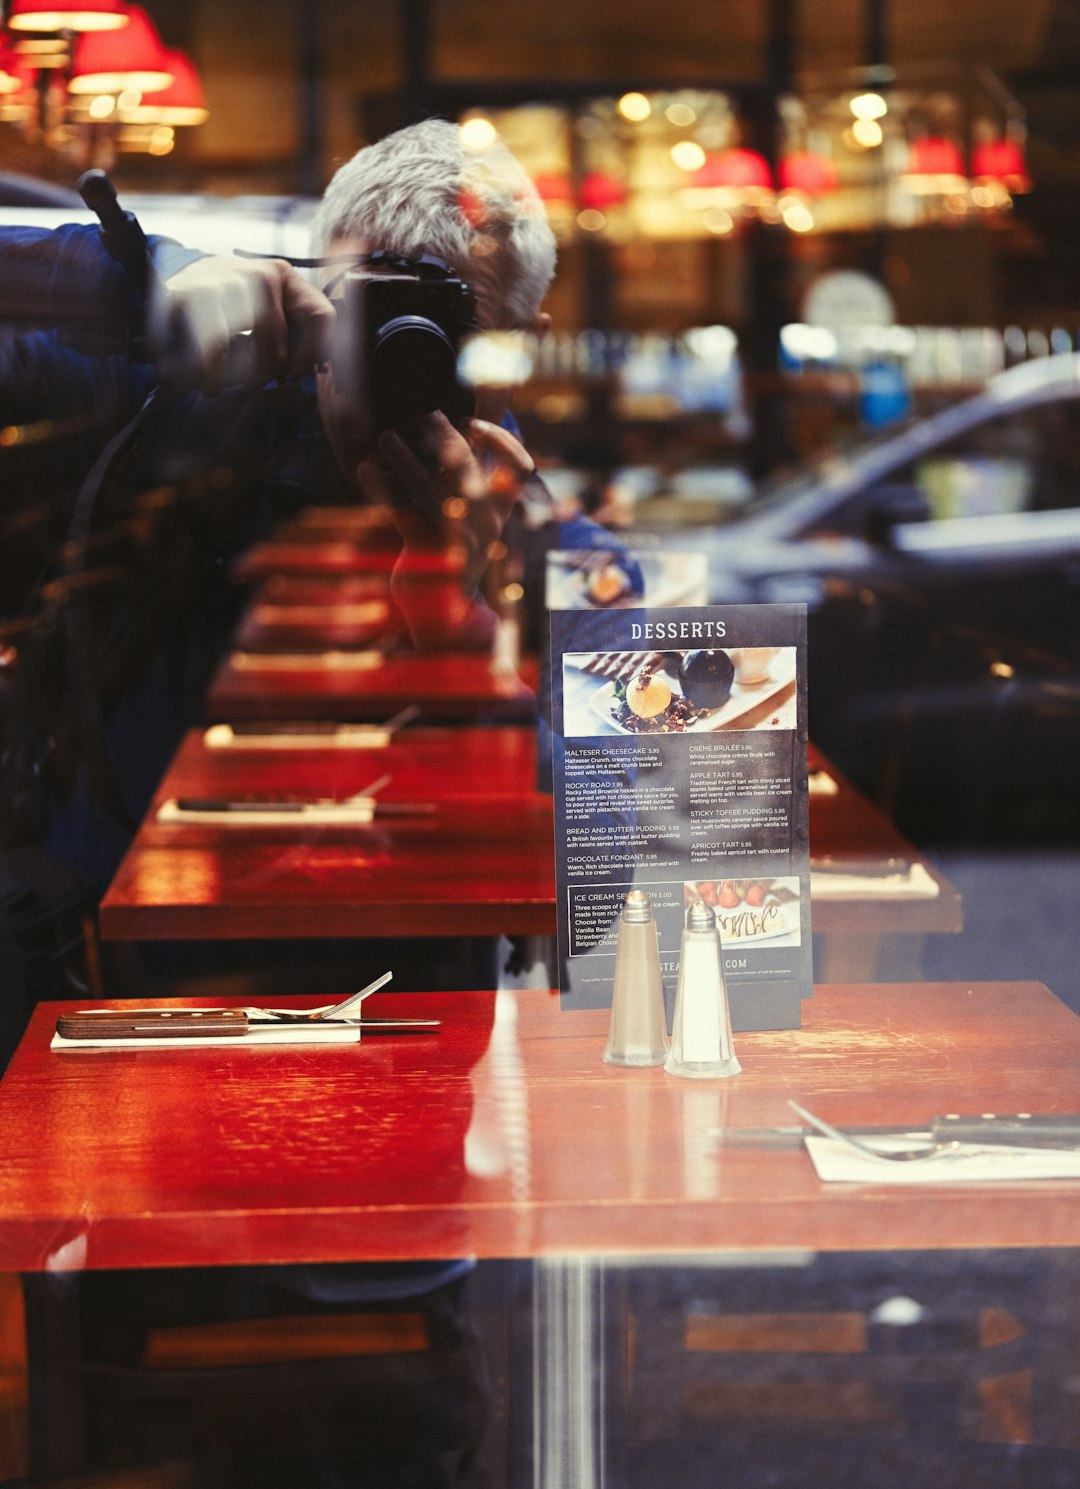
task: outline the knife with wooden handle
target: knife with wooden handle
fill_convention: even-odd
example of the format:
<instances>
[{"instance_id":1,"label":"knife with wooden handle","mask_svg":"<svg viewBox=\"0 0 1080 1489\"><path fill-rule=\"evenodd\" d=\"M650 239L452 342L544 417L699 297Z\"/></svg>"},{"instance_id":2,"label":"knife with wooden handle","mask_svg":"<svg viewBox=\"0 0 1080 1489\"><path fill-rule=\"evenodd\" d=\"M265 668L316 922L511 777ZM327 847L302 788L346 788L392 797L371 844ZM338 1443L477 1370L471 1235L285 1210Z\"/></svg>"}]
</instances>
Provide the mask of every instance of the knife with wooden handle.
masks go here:
<instances>
[{"instance_id":1,"label":"knife with wooden handle","mask_svg":"<svg viewBox=\"0 0 1080 1489\"><path fill-rule=\"evenodd\" d=\"M906 1137L931 1143L961 1143L967 1145L1017 1147L1062 1150L1080 1150L1080 1113L1055 1114L1011 1113L948 1114L932 1118L929 1123L903 1126L843 1126L839 1130L855 1138ZM731 1146L797 1147L815 1130L807 1126L793 1125L761 1128L712 1128L709 1133Z\"/></svg>"},{"instance_id":2,"label":"knife with wooden handle","mask_svg":"<svg viewBox=\"0 0 1080 1489\"><path fill-rule=\"evenodd\" d=\"M176 1009L135 1008L128 1010L90 1010L59 1015L55 1029L62 1038L73 1040L190 1038L232 1036L243 1037L248 1033L249 1021L243 1009Z\"/></svg>"}]
</instances>

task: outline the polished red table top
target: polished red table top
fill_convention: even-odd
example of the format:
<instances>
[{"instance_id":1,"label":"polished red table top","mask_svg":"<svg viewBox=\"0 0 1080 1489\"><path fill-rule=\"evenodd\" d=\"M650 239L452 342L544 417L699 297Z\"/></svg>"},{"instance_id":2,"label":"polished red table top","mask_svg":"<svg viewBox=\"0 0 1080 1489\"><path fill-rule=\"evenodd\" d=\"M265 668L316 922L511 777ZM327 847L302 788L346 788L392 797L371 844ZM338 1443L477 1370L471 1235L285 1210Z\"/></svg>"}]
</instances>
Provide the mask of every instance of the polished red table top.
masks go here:
<instances>
[{"instance_id":1,"label":"polished red table top","mask_svg":"<svg viewBox=\"0 0 1080 1489\"><path fill-rule=\"evenodd\" d=\"M515 728L409 729L385 750L232 751L207 749L201 731L189 735L101 904L101 932L108 939L207 939L544 934L554 925L553 830L550 799L535 791L535 731ZM386 773L391 777L376 798L389 812L370 824L251 826L157 822L157 808L169 797L295 796L346 799Z\"/></svg>"},{"instance_id":2,"label":"polished red table top","mask_svg":"<svg viewBox=\"0 0 1080 1489\"><path fill-rule=\"evenodd\" d=\"M321 534L314 539L293 534L283 538L273 538L253 546L234 565L233 574L238 583L251 583L273 575L291 575L320 577L389 574L400 552L400 542L373 544L365 539L335 536L328 538Z\"/></svg>"},{"instance_id":3,"label":"polished red table top","mask_svg":"<svg viewBox=\"0 0 1080 1489\"><path fill-rule=\"evenodd\" d=\"M552 934L555 928L554 831L551 800L536 793L535 736L532 727L448 728L409 725L386 750L293 750L209 749L202 731L191 731L155 795L154 804L101 903L101 930L106 939L201 939L412 934L419 908L431 935ZM370 828L345 825L302 829L293 824L262 826L158 823L155 812L165 798L316 797L345 800L386 772L392 778L378 798L388 804L436 804L435 814L377 819ZM814 930L824 934L912 934L959 928L960 896L929 866L942 888L935 898L821 898L814 901ZM854 866L867 857L890 855L923 861L880 812L838 776L836 795L811 794L812 853L849 858Z\"/></svg>"},{"instance_id":4,"label":"polished red table top","mask_svg":"<svg viewBox=\"0 0 1080 1489\"><path fill-rule=\"evenodd\" d=\"M208 720L297 719L382 720L407 703L420 704L427 719L523 721L536 717L535 671L502 668L485 655L462 653L404 653L385 656L376 651L345 651L320 655L259 653L235 651L224 661L212 682L206 698L205 715Z\"/></svg>"},{"instance_id":5,"label":"polished red table top","mask_svg":"<svg viewBox=\"0 0 1080 1489\"><path fill-rule=\"evenodd\" d=\"M318 651L330 648L362 648L371 645L387 635L392 627L401 622L386 595L350 600L284 603L257 598L242 615L233 639L236 646L243 651L276 651L292 649Z\"/></svg>"},{"instance_id":6,"label":"polished red table top","mask_svg":"<svg viewBox=\"0 0 1080 1489\"><path fill-rule=\"evenodd\" d=\"M1080 1110L1080 1020L1039 983L824 985L806 1005L801 1030L738 1035L742 1075L716 1082L676 1080L657 1068L630 1071L601 1063L608 1016L602 1011L565 1013L549 992L375 995L369 1010L440 1017L439 1034L371 1037L352 1046L50 1051L57 1004L40 1005L0 1087L0 1266L7 1270L313 1262L577 1253L660 1256L678 1253L1080 1246L1080 1180L920 1186L824 1185L803 1151L716 1144L709 1129L787 1125L789 1096L837 1123L909 1123L949 1110Z\"/></svg>"}]
</instances>

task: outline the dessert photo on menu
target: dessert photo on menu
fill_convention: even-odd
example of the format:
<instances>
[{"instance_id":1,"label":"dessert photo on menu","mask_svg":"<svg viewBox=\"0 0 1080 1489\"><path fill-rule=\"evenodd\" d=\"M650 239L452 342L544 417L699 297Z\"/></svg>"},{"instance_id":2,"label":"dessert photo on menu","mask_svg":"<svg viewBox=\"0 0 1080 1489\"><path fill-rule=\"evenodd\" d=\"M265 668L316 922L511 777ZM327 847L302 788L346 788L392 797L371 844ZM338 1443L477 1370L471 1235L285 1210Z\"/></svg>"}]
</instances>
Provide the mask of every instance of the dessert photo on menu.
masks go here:
<instances>
[{"instance_id":1,"label":"dessert photo on menu","mask_svg":"<svg viewBox=\"0 0 1080 1489\"><path fill-rule=\"evenodd\" d=\"M697 902L712 908L723 948L734 1025L742 1029L797 1027L812 986L807 769L805 609L793 604L551 614L555 751L556 860L561 992L564 1007L600 1007L610 1000L618 917L630 889L647 892L657 924L666 998L674 998L682 929L688 907Z\"/></svg>"}]
</instances>

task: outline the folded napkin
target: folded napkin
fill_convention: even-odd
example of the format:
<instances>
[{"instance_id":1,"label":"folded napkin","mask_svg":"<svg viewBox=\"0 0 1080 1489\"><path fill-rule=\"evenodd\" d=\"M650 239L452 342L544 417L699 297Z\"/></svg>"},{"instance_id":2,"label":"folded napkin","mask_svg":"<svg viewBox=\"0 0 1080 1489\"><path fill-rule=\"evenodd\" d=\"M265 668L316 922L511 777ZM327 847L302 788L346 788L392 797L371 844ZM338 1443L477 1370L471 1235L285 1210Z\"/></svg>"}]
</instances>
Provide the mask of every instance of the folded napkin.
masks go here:
<instances>
[{"instance_id":1,"label":"folded napkin","mask_svg":"<svg viewBox=\"0 0 1080 1489\"><path fill-rule=\"evenodd\" d=\"M236 733L230 724L219 724L208 727L203 735L204 744L211 749L336 749L383 748L389 745L392 736L390 730L380 725L370 724L340 724L332 730L258 733Z\"/></svg>"},{"instance_id":2,"label":"folded napkin","mask_svg":"<svg viewBox=\"0 0 1080 1489\"><path fill-rule=\"evenodd\" d=\"M824 770L816 770L810 772L808 779L808 792L812 795L825 795L832 796L838 794L839 788L835 779Z\"/></svg>"},{"instance_id":3,"label":"folded napkin","mask_svg":"<svg viewBox=\"0 0 1080 1489\"><path fill-rule=\"evenodd\" d=\"M356 651L329 650L315 653L279 653L235 652L229 660L234 670L247 671L306 670L341 670L360 671L375 670L386 662L383 653L376 651Z\"/></svg>"},{"instance_id":4,"label":"folded napkin","mask_svg":"<svg viewBox=\"0 0 1080 1489\"><path fill-rule=\"evenodd\" d=\"M131 1038L69 1039L55 1032L49 1045L54 1050L97 1048L154 1050L162 1048L247 1047L258 1045L319 1045L360 1043L362 1031L359 1022L336 1021L332 1024L317 1020L293 1023L275 1021L272 1010L246 1008L245 1012L249 1021L248 1031L242 1035Z\"/></svg>"},{"instance_id":5,"label":"folded napkin","mask_svg":"<svg viewBox=\"0 0 1080 1489\"><path fill-rule=\"evenodd\" d=\"M818 899L875 897L892 898L934 898L940 893L940 887L922 864L913 863L905 870L887 874L860 873L853 867L857 860L853 860L852 873L815 872L811 866L810 880L812 896Z\"/></svg>"},{"instance_id":6,"label":"folded napkin","mask_svg":"<svg viewBox=\"0 0 1080 1489\"><path fill-rule=\"evenodd\" d=\"M824 1181L899 1185L948 1184L963 1182L1013 1182L1032 1179L1080 1178L1080 1151L1066 1151L1038 1148L963 1146L930 1159L907 1162L883 1161L855 1151L839 1140L813 1133L805 1138L805 1145L819 1177ZM917 1141L916 1137L877 1138L875 1146L910 1147Z\"/></svg>"},{"instance_id":7,"label":"folded napkin","mask_svg":"<svg viewBox=\"0 0 1080 1489\"><path fill-rule=\"evenodd\" d=\"M235 804L225 809L181 807L176 799L167 799L159 809L156 817L159 822L177 824L209 823L218 826L233 826L270 825L283 828L335 824L369 824L374 820L376 804L374 798L364 797L346 801L302 803L299 811L274 810L254 801L250 806Z\"/></svg>"}]
</instances>

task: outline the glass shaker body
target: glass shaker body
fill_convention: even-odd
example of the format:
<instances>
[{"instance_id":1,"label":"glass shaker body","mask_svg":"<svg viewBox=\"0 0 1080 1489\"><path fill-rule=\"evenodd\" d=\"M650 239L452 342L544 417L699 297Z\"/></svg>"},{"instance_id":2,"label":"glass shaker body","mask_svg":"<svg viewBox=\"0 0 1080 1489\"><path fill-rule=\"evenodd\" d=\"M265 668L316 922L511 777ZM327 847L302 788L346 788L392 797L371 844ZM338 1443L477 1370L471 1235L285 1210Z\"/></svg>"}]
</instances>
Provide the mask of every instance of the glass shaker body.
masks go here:
<instances>
[{"instance_id":1,"label":"glass shaker body","mask_svg":"<svg viewBox=\"0 0 1080 1489\"><path fill-rule=\"evenodd\" d=\"M738 1074L741 1066L734 1052L727 992L723 969L721 946L713 908L699 901L689 908L682 940L677 993L671 1047L664 1068L669 1074L693 1078L715 1078Z\"/></svg>"},{"instance_id":2,"label":"glass shaker body","mask_svg":"<svg viewBox=\"0 0 1080 1489\"><path fill-rule=\"evenodd\" d=\"M627 1066L647 1066L663 1064L669 1048L662 984L657 931L649 898L643 891L633 890L627 895L619 921L610 1027L603 1059L605 1063Z\"/></svg>"}]
</instances>

